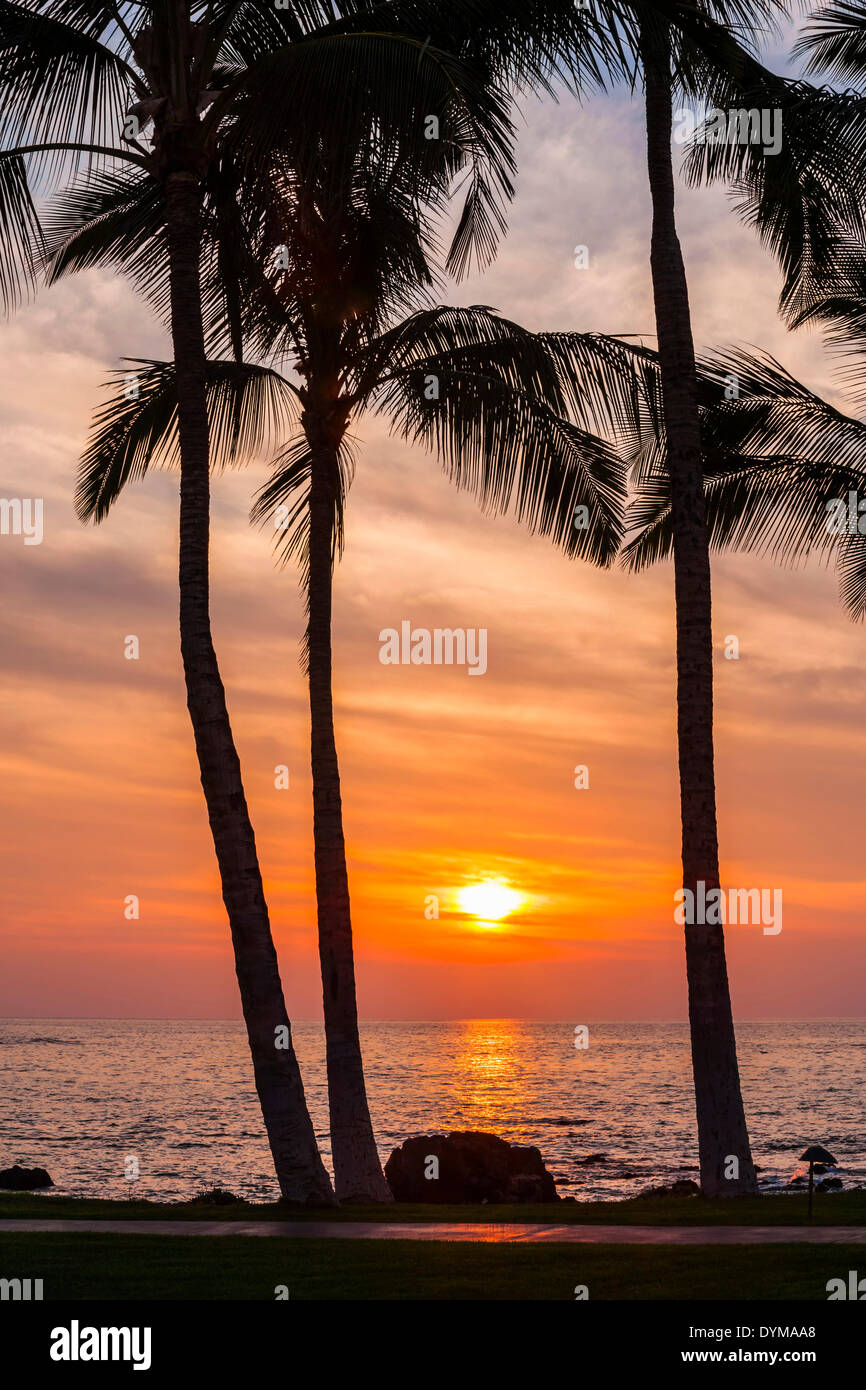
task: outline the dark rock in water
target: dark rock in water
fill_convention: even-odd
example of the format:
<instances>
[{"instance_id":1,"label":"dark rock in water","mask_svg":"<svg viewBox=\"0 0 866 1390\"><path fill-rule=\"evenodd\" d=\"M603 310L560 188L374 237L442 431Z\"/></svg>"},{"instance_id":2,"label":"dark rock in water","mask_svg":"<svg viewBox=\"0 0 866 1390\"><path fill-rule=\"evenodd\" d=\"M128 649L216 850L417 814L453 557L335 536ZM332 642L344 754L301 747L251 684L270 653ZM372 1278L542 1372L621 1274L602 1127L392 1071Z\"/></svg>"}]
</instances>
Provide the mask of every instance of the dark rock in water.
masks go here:
<instances>
[{"instance_id":1,"label":"dark rock in water","mask_svg":"<svg viewBox=\"0 0 866 1390\"><path fill-rule=\"evenodd\" d=\"M537 1148L510 1144L491 1133L458 1131L450 1134L411 1137L393 1151L385 1166L385 1176L397 1201L440 1204L483 1203L538 1203L559 1201L554 1180L546 1168Z\"/></svg>"},{"instance_id":2,"label":"dark rock in water","mask_svg":"<svg viewBox=\"0 0 866 1390\"><path fill-rule=\"evenodd\" d=\"M13 1190L35 1190L54 1186L53 1180L45 1169L37 1167L30 1169L24 1168L16 1164L11 1168L0 1171L0 1189Z\"/></svg>"},{"instance_id":3,"label":"dark rock in water","mask_svg":"<svg viewBox=\"0 0 866 1390\"><path fill-rule=\"evenodd\" d=\"M579 1166L586 1166L607 1163L607 1155L604 1153L592 1153L583 1159L577 1161Z\"/></svg>"},{"instance_id":4,"label":"dark rock in water","mask_svg":"<svg viewBox=\"0 0 866 1390\"><path fill-rule=\"evenodd\" d=\"M638 1199L667 1197L673 1195L700 1195L700 1189L697 1183L689 1179L679 1179L669 1186L660 1186L647 1189L637 1194Z\"/></svg>"},{"instance_id":5,"label":"dark rock in water","mask_svg":"<svg viewBox=\"0 0 866 1390\"><path fill-rule=\"evenodd\" d=\"M242 1202L244 1199L226 1190L219 1188L204 1190L196 1195L192 1200L193 1204L226 1205Z\"/></svg>"},{"instance_id":6,"label":"dark rock in water","mask_svg":"<svg viewBox=\"0 0 866 1390\"><path fill-rule=\"evenodd\" d=\"M837 1177L824 1178L814 1189L818 1192L834 1190L838 1190L843 1188L843 1180Z\"/></svg>"}]
</instances>

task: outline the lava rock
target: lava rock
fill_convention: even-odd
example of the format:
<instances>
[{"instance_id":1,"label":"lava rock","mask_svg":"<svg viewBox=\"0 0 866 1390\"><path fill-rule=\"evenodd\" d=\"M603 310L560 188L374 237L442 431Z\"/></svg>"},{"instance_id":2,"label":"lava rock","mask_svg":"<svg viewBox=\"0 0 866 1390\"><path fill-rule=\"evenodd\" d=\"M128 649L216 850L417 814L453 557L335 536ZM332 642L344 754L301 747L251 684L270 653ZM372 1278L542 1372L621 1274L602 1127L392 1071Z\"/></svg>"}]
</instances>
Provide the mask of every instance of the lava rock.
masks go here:
<instances>
[{"instance_id":1,"label":"lava rock","mask_svg":"<svg viewBox=\"0 0 866 1390\"><path fill-rule=\"evenodd\" d=\"M659 1198L674 1195L700 1195L700 1189L697 1183L690 1179L679 1179L669 1186L660 1186L647 1189L638 1194L638 1198Z\"/></svg>"},{"instance_id":2,"label":"lava rock","mask_svg":"<svg viewBox=\"0 0 866 1390\"><path fill-rule=\"evenodd\" d=\"M11 1168L0 1171L0 1189L13 1190L35 1190L54 1186L53 1180L45 1169L37 1167L28 1170L16 1164Z\"/></svg>"},{"instance_id":3,"label":"lava rock","mask_svg":"<svg viewBox=\"0 0 866 1390\"><path fill-rule=\"evenodd\" d=\"M511 1144L491 1133L458 1131L445 1135L416 1136L408 1139L392 1152L385 1166L385 1175L395 1199L400 1202L443 1204L482 1203L545 1203L559 1201L553 1176L547 1171L538 1148Z\"/></svg>"},{"instance_id":4,"label":"lava rock","mask_svg":"<svg viewBox=\"0 0 866 1390\"><path fill-rule=\"evenodd\" d=\"M214 1188L209 1190L205 1190L196 1195L191 1201L195 1204L218 1205L227 1205L242 1202L244 1199L227 1190L219 1188Z\"/></svg>"}]
</instances>

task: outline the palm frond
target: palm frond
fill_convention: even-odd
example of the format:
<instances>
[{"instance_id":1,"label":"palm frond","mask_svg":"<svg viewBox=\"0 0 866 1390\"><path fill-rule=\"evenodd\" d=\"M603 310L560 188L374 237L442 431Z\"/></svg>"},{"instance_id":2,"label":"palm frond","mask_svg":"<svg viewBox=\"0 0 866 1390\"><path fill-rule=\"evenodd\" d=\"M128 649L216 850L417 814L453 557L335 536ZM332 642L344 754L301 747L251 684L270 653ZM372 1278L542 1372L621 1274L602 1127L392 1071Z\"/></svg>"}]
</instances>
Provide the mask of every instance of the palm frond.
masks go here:
<instances>
[{"instance_id":1,"label":"palm frond","mask_svg":"<svg viewBox=\"0 0 866 1390\"><path fill-rule=\"evenodd\" d=\"M129 276L143 292L153 293L155 278L165 279L167 258L162 193L156 180L142 170L118 172L97 171L71 184L49 202L43 215L46 280L51 285L70 274L102 265Z\"/></svg>"},{"instance_id":2,"label":"palm frond","mask_svg":"<svg viewBox=\"0 0 866 1390\"><path fill-rule=\"evenodd\" d=\"M113 373L108 386L109 396L95 418L88 444L80 463L75 503L80 520L102 521L127 484L142 478L150 467L175 467L180 463L176 379L173 363L142 359L127 359L127 366ZM297 413L296 393L280 374L263 367L229 361L209 361L207 388L211 464L215 467L237 464L266 448L294 427Z\"/></svg>"},{"instance_id":3,"label":"palm frond","mask_svg":"<svg viewBox=\"0 0 866 1390\"><path fill-rule=\"evenodd\" d=\"M767 555L784 564L795 564L813 555L828 561L835 553L844 601L856 617L866 609L866 564L859 553L866 548L866 536L850 533L848 522L849 495L866 498L866 424L833 408L768 356L739 348L704 356L699 363L702 389L701 423L704 458L706 520L711 548L744 550ZM674 540L663 430L645 452L633 475L637 492L627 512L629 537L621 555L625 566L636 571L672 554ZM739 397L727 400L724 388L734 380ZM845 527L834 524L841 511L846 515Z\"/></svg>"},{"instance_id":4,"label":"palm frond","mask_svg":"<svg viewBox=\"0 0 866 1390\"><path fill-rule=\"evenodd\" d=\"M138 75L100 36L111 23L111 6L101 6L88 23L83 6L38 6L14 0L0 0L0 139L5 147L24 145L119 146L128 105L133 98ZM55 179L62 168L80 168L80 158L73 153L48 149L33 158L35 178Z\"/></svg>"},{"instance_id":5,"label":"palm frond","mask_svg":"<svg viewBox=\"0 0 866 1390\"><path fill-rule=\"evenodd\" d=\"M737 212L775 255L784 273L781 306L789 317L796 317L807 282L816 267L828 262L841 230L866 240L866 207L860 194L866 172L866 97L856 92L838 92L800 82L776 82L773 87L747 94L742 104L750 108L768 107L781 113L782 147L777 153L765 153L761 144L723 140L692 144L683 163L689 183L721 180L729 183Z\"/></svg>"},{"instance_id":6,"label":"palm frond","mask_svg":"<svg viewBox=\"0 0 866 1390\"><path fill-rule=\"evenodd\" d=\"M866 616L866 536L858 533L845 535L840 544L837 556L837 576L839 581L840 597L843 604L852 620L861 622Z\"/></svg>"},{"instance_id":7,"label":"palm frond","mask_svg":"<svg viewBox=\"0 0 866 1390\"><path fill-rule=\"evenodd\" d=\"M866 74L866 15L861 4L839 0L812 13L794 46L793 57L806 59L805 72L815 75L822 73L830 79L862 88Z\"/></svg>"},{"instance_id":8,"label":"palm frond","mask_svg":"<svg viewBox=\"0 0 866 1390\"><path fill-rule=\"evenodd\" d=\"M497 515L510 511L531 530L551 536L567 553L607 565L613 558L621 536L625 475L617 448L584 426L586 422L622 420L619 398L637 389L632 362L622 344L570 334L533 334L477 305L469 309L435 308L412 317L374 345L360 379L373 409L390 417L393 431L437 454L454 485L472 494L483 509Z\"/></svg>"},{"instance_id":9,"label":"palm frond","mask_svg":"<svg viewBox=\"0 0 866 1390\"><path fill-rule=\"evenodd\" d=\"M39 262L43 254L43 234L38 213L32 197L25 162L21 157L0 153L0 301L7 315L35 287Z\"/></svg>"}]
</instances>

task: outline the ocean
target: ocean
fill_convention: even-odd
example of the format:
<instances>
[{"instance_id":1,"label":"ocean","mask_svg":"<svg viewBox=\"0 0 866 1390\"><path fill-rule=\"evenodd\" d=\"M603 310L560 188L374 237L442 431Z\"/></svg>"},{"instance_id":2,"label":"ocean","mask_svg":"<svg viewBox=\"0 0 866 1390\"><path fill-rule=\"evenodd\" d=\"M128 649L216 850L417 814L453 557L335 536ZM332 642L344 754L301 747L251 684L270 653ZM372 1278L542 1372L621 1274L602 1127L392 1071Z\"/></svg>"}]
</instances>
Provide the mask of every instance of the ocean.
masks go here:
<instances>
[{"instance_id":1,"label":"ocean","mask_svg":"<svg viewBox=\"0 0 866 1390\"><path fill-rule=\"evenodd\" d=\"M573 1023L485 1020L367 1023L361 1026L371 1111L383 1161L408 1135L456 1130L489 1130L511 1141L538 1146L562 1194L582 1199L627 1197L651 1186L697 1175L696 1131L686 1023L590 1023L588 1049L575 1049ZM183 1200L218 1185L250 1200L274 1200L278 1194L254 1086L243 1024L235 1021L0 1019L0 1168L16 1163L48 1168L60 1195ZM753 1152L765 1190L784 1188L805 1146L818 1142L834 1152L845 1189L866 1182L866 1020L741 1022L737 1029L742 1082ZM330 1162L322 1028L318 1023L299 1023L292 1028L313 1120L326 1164Z\"/></svg>"}]
</instances>

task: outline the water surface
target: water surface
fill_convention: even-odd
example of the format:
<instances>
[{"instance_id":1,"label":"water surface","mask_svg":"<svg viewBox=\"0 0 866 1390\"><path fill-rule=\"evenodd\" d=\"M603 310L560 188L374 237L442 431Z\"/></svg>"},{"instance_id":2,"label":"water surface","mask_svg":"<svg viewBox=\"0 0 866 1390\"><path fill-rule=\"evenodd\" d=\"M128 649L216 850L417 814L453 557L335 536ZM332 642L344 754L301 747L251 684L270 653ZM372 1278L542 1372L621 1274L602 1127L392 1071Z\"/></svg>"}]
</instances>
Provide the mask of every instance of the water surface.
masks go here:
<instances>
[{"instance_id":1,"label":"water surface","mask_svg":"<svg viewBox=\"0 0 866 1390\"><path fill-rule=\"evenodd\" d=\"M486 1020L366 1023L362 1031L371 1110L383 1159L409 1135L463 1129L488 1130L517 1143L538 1145L563 1195L590 1198L622 1197L679 1177L696 1177L696 1139L687 1026L683 1023L591 1023L589 1049L575 1050L573 1023ZM0 1165L45 1166L62 1194L178 1200L218 1184L250 1199L274 1199L278 1194L254 1089L244 1027L235 1021L0 1019ZM754 1154L764 1186L777 1189L791 1176L797 1155L808 1143L821 1143L835 1153L846 1188L866 1181L866 1021L743 1022L738 1028L741 1073ZM320 1024L300 1023L293 1030L316 1132L326 1162L330 1162L324 1072L324 1042ZM139 1178L128 1182L129 1157L137 1158Z\"/></svg>"}]
</instances>

